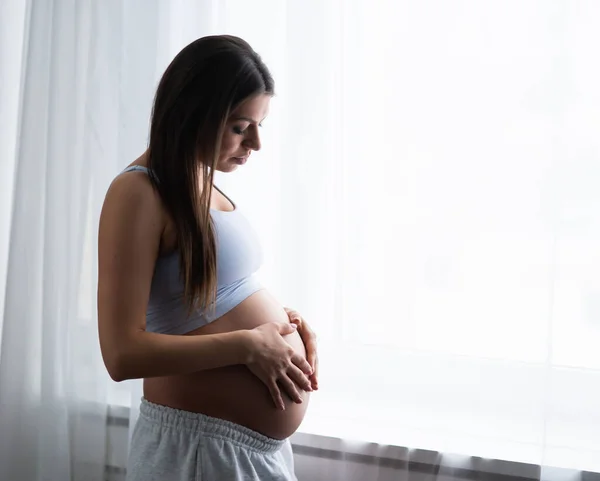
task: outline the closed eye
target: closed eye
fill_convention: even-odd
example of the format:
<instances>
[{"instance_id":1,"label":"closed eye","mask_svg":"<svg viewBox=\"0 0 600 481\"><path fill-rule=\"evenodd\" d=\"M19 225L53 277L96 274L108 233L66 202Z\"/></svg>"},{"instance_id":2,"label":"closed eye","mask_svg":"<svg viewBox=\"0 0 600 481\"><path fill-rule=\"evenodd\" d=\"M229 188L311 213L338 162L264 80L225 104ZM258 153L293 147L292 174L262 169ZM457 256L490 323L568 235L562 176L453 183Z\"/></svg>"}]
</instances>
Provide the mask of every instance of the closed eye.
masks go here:
<instances>
[{"instance_id":1,"label":"closed eye","mask_svg":"<svg viewBox=\"0 0 600 481\"><path fill-rule=\"evenodd\" d=\"M247 129L243 129L239 126L234 126L233 129L232 129L235 134L239 135L243 135L246 133ZM259 122L258 127L263 127L262 123L260 123Z\"/></svg>"}]
</instances>

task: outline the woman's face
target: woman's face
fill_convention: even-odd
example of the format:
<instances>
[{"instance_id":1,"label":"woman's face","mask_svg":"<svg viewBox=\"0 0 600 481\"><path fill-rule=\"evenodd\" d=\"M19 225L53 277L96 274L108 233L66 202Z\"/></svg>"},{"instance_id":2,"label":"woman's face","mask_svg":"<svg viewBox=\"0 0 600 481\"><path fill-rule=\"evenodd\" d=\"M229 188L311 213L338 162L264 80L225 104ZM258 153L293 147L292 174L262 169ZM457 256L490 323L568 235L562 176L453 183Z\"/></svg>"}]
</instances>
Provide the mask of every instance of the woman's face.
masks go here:
<instances>
[{"instance_id":1,"label":"woman's face","mask_svg":"<svg viewBox=\"0 0 600 481\"><path fill-rule=\"evenodd\" d=\"M240 104L233 112L227 122L222 140L219 158L215 169L222 172L231 172L237 169L238 166L245 164L252 151L258 151L261 147L259 130L261 122L264 120L268 113L271 96L266 94L261 94L249 98Z\"/></svg>"}]
</instances>

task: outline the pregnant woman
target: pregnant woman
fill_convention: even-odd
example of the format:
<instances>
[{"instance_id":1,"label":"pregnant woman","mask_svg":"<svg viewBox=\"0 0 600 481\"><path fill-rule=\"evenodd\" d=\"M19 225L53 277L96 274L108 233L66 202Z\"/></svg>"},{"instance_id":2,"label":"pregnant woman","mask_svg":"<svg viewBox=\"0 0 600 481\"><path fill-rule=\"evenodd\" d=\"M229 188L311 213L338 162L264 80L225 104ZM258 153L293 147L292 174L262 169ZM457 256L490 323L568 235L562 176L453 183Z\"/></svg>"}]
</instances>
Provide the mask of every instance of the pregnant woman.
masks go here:
<instances>
[{"instance_id":1,"label":"pregnant woman","mask_svg":"<svg viewBox=\"0 0 600 481\"><path fill-rule=\"evenodd\" d=\"M128 481L145 480L295 480L289 436L296 431L306 411L310 392L317 388L315 336L297 312L282 307L253 277L262 260L257 237L238 206L213 184L214 171L231 172L247 162L252 151L260 150L259 123L265 118L274 89L273 79L258 55L241 39L229 36L203 37L184 48L169 65L159 84L154 102L148 150L114 179L107 193L100 218L98 300L99 333L103 359L113 380L144 378L140 417L134 429L127 471Z\"/></svg>"}]
</instances>

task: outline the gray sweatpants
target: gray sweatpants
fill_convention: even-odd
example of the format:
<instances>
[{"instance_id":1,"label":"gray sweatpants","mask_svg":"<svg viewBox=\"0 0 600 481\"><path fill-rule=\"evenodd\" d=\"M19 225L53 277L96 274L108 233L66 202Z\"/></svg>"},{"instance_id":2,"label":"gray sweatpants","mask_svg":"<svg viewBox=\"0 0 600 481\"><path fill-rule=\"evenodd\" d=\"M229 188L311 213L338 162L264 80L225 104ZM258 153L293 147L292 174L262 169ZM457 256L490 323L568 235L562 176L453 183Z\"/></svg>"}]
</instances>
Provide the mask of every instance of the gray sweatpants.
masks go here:
<instances>
[{"instance_id":1,"label":"gray sweatpants","mask_svg":"<svg viewBox=\"0 0 600 481\"><path fill-rule=\"evenodd\" d=\"M237 424L197 413L188 412L154 404L142 398L139 418L134 429L129 456L126 480L132 481L296 481L290 440L275 440Z\"/></svg>"}]
</instances>

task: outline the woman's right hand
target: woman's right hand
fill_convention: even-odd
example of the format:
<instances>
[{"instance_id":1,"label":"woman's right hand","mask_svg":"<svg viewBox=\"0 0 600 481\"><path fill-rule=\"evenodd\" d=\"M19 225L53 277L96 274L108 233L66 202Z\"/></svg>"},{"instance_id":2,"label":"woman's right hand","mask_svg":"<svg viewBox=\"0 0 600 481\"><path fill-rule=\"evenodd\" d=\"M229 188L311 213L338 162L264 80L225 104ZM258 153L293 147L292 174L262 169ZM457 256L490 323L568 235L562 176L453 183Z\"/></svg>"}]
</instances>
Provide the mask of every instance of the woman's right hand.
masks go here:
<instances>
[{"instance_id":1,"label":"woman's right hand","mask_svg":"<svg viewBox=\"0 0 600 481\"><path fill-rule=\"evenodd\" d=\"M285 406L280 388L283 387L291 399L298 403L302 403L302 397L298 391L298 387L306 391L312 391L311 384L308 377L313 373L309 363L282 338L296 331L296 325L289 323L270 322L248 331L251 339L250 356L246 364L250 371L260 379L267 387L277 407L281 410L285 410Z\"/></svg>"}]
</instances>

